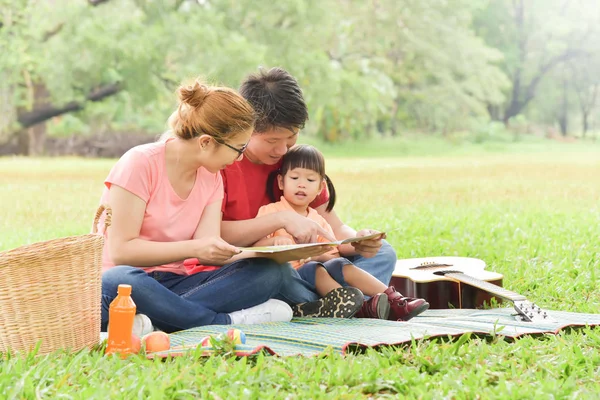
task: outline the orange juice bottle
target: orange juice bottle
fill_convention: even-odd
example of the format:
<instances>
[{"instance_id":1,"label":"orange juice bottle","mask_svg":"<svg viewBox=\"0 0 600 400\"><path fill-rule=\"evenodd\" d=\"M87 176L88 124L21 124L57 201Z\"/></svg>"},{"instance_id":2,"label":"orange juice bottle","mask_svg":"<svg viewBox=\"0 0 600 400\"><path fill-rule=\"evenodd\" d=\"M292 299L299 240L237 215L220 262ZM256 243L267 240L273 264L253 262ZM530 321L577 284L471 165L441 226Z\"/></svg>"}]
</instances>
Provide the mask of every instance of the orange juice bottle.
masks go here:
<instances>
[{"instance_id":1,"label":"orange juice bottle","mask_svg":"<svg viewBox=\"0 0 600 400\"><path fill-rule=\"evenodd\" d=\"M122 358L126 358L129 354L133 353L132 346L132 335L134 320L136 313L136 306L131 297L132 286L121 283L118 287L118 292L117 296L111 303L109 309L108 342L106 350L106 354L119 353Z\"/></svg>"}]
</instances>

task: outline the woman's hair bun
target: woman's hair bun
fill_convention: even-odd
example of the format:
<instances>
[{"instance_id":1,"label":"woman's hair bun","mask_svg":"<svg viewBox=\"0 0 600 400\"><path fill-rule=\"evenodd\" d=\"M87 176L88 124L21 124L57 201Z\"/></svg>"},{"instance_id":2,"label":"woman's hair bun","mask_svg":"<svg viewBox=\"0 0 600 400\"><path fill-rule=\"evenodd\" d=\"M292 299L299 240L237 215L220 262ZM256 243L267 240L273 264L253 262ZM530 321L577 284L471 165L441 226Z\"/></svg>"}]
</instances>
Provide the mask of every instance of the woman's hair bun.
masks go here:
<instances>
[{"instance_id":1,"label":"woman's hair bun","mask_svg":"<svg viewBox=\"0 0 600 400\"><path fill-rule=\"evenodd\" d=\"M207 96L210 92L210 89L204 84L203 84L197 80L193 84L189 85L182 85L178 90L178 95L181 102L186 104L193 108L197 108L203 105Z\"/></svg>"}]
</instances>

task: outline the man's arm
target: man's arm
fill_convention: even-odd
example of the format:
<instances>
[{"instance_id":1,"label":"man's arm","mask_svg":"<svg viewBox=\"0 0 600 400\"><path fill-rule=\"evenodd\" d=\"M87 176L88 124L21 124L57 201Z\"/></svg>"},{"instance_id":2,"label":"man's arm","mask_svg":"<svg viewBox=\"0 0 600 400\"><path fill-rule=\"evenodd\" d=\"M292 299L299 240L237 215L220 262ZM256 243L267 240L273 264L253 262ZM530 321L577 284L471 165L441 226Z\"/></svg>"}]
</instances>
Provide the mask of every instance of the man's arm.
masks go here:
<instances>
[{"instance_id":1,"label":"man's arm","mask_svg":"<svg viewBox=\"0 0 600 400\"><path fill-rule=\"evenodd\" d=\"M250 246L265 237L280 229L285 229L294 239L297 243L316 243L319 235L324 237L332 241L336 239L315 222L293 211L282 211L269 214L249 220L231 221L222 221L221 226L221 236L227 242L239 247L243 247Z\"/></svg>"},{"instance_id":2,"label":"man's arm","mask_svg":"<svg viewBox=\"0 0 600 400\"><path fill-rule=\"evenodd\" d=\"M281 228L285 225L283 213L274 213L248 220L232 221L221 221L221 237L227 242L239 247L245 247L250 246Z\"/></svg>"}]
</instances>

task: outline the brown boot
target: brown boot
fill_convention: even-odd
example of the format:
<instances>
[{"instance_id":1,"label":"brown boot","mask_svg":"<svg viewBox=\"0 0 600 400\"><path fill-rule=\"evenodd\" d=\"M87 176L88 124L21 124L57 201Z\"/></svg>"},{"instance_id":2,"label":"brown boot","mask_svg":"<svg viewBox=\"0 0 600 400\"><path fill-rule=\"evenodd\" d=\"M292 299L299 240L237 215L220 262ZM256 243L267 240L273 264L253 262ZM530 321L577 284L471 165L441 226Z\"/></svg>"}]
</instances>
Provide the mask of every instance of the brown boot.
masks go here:
<instances>
[{"instance_id":1,"label":"brown boot","mask_svg":"<svg viewBox=\"0 0 600 400\"><path fill-rule=\"evenodd\" d=\"M390 312L388 318L389 320L398 321L407 321L425 311L429 308L429 303L424 300L419 298L412 298L404 297L401 293L397 292L393 286L389 286L384 292L388 296L388 300L390 305Z\"/></svg>"},{"instance_id":2,"label":"brown boot","mask_svg":"<svg viewBox=\"0 0 600 400\"><path fill-rule=\"evenodd\" d=\"M383 293L380 293L373 296L368 300L364 302L360 310L355 314L355 318L366 318L387 319L390 312L390 306L387 294Z\"/></svg>"}]
</instances>

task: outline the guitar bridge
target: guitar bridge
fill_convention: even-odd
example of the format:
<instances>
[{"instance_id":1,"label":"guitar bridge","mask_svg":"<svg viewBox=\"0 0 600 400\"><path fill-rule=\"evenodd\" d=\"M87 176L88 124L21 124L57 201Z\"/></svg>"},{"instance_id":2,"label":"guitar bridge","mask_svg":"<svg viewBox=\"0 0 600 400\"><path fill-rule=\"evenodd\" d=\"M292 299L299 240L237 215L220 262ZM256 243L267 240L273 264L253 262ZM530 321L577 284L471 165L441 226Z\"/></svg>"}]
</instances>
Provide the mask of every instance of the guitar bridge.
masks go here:
<instances>
[{"instance_id":1,"label":"guitar bridge","mask_svg":"<svg viewBox=\"0 0 600 400\"><path fill-rule=\"evenodd\" d=\"M454 264L439 263L434 261L431 261L427 262L423 262L417 266L415 267L409 268L412 269L416 270L423 269L427 269L443 267L450 267Z\"/></svg>"}]
</instances>

